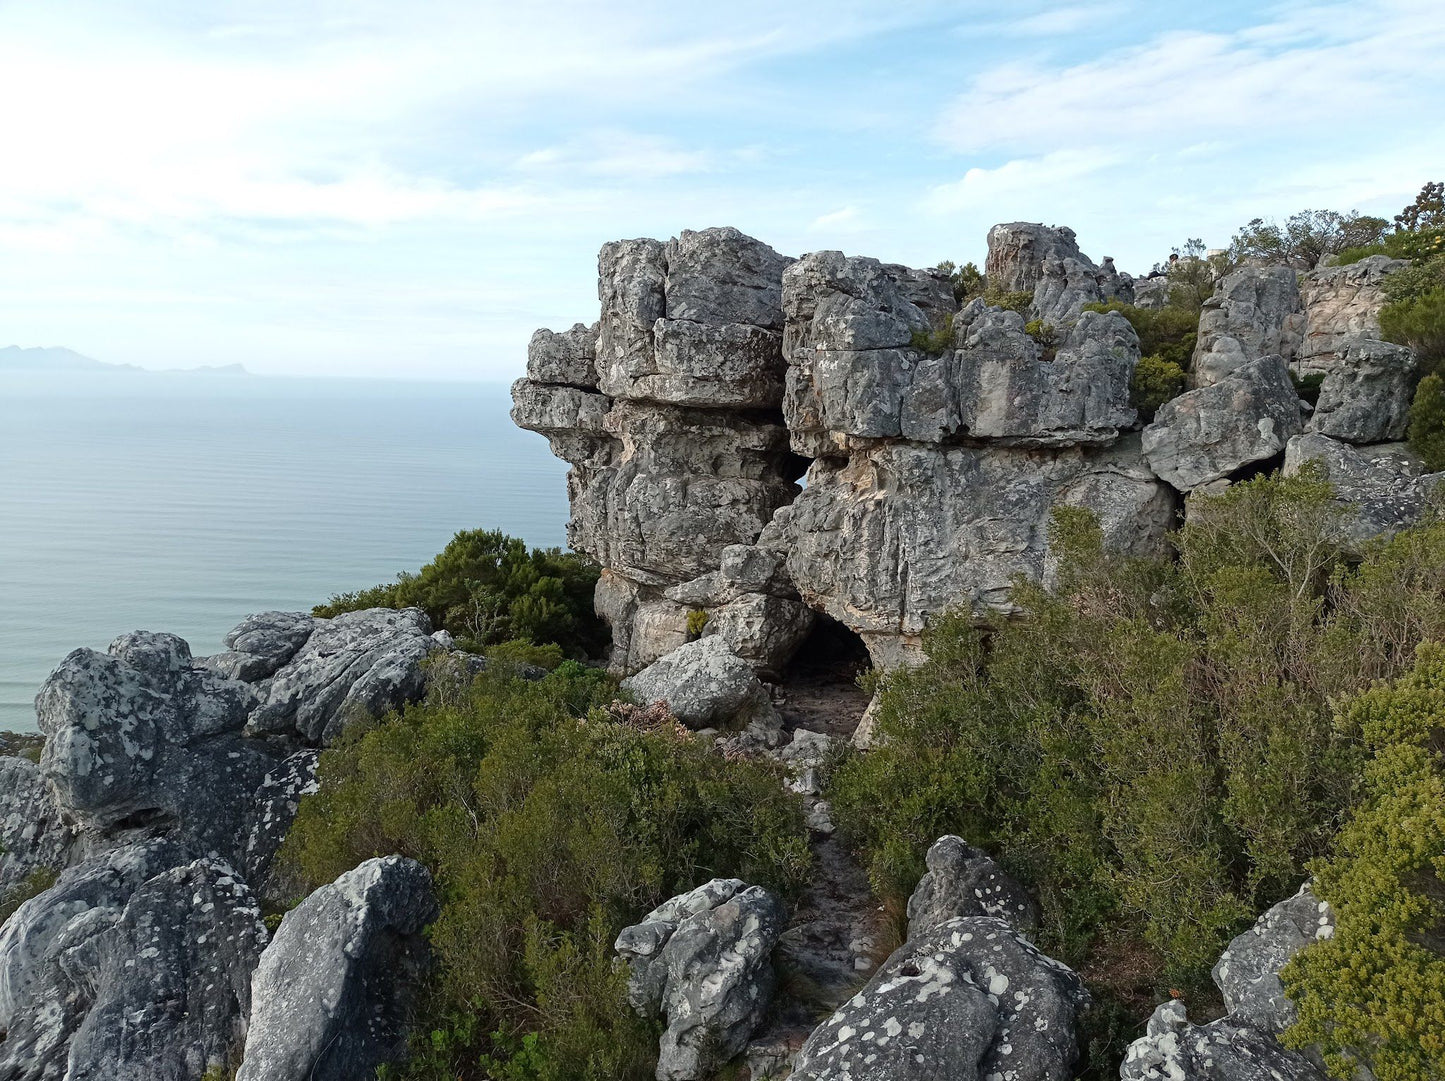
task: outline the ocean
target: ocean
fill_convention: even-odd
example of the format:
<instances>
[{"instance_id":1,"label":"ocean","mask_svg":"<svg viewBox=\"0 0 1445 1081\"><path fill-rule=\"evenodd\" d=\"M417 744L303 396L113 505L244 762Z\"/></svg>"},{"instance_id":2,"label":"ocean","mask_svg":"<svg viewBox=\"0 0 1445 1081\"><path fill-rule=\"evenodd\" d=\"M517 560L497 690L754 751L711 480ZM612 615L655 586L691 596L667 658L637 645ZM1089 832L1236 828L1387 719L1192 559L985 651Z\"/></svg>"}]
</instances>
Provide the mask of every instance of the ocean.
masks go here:
<instances>
[{"instance_id":1,"label":"ocean","mask_svg":"<svg viewBox=\"0 0 1445 1081\"><path fill-rule=\"evenodd\" d=\"M248 613L270 609L304 610L337 592L369 586L422 566L461 528L496 528L546 547L564 544L566 465L552 457L543 438L512 426L504 384L79 372L0 372L0 729L35 730L33 697L48 673L72 648L102 648L130 629L166 630L184 636L196 656L218 651L223 634Z\"/></svg>"}]
</instances>

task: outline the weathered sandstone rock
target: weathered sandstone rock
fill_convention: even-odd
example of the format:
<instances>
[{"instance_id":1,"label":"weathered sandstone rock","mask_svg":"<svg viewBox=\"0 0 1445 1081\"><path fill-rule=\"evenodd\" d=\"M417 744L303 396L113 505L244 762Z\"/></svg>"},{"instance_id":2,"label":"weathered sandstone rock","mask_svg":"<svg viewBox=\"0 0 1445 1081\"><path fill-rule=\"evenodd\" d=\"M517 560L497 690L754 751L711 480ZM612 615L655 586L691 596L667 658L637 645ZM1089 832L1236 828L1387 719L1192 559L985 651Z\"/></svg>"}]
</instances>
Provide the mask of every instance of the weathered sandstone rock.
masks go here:
<instances>
[{"instance_id":1,"label":"weathered sandstone rock","mask_svg":"<svg viewBox=\"0 0 1445 1081\"><path fill-rule=\"evenodd\" d=\"M960 917L946 921L898 948L862 990L813 1033L797 1056L792 1077L796 1081L932 1081L943 1078L974 1081L1007 1076L1022 1081L1068 1081L1078 1054L1076 1020L1089 1001L1080 979L1065 966L1040 953L1003 920L990 917Z\"/></svg>"},{"instance_id":2,"label":"weathered sandstone rock","mask_svg":"<svg viewBox=\"0 0 1445 1081\"><path fill-rule=\"evenodd\" d=\"M1193 386L1202 387L1218 383L1244 366L1266 356L1279 355L1289 362L1298 350L1302 324L1299 286L1296 270L1287 266L1250 267L1229 273L1218 283L1214 296L1206 301L1201 316L1191 375Z\"/></svg>"},{"instance_id":3,"label":"weathered sandstone rock","mask_svg":"<svg viewBox=\"0 0 1445 1081\"><path fill-rule=\"evenodd\" d=\"M406 1023L416 982L428 960L422 931L437 913L430 875L416 861L393 856L369 860L314 893L286 915L260 959L251 984L251 1020L237 1081L341 1081L372 1076L379 1065L396 1060L405 1051Z\"/></svg>"},{"instance_id":4,"label":"weathered sandstone rock","mask_svg":"<svg viewBox=\"0 0 1445 1081\"><path fill-rule=\"evenodd\" d=\"M968 845L961 837L946 835L934 842L926 856L927 870L907 903L908 933L911 940L956 917L967 916L990 916L1006 920L1020 935L1033 936L1038 924L1038 909L1025 889L985 853Z\"/></svg>"},{"instance_id":5,"label":"weathered sandstone rock","mask_svg":"<svg viewBox=\"0 0 1445 1081\"><path fill-rule=\"evenodd\" d=\"M1423 474L1418 460L1390 445L1357 448L1318 434L1305 434L1291 439L1286 450L1283 471L1285 475L1296 475L1306 463L1313 462L1335 488L1337 500L1347 513L1342 525L1349 542L1359 545L1374 537L1391 534L1420 522L1433 503L1445 496L1445 473Z\"/></svg>"},{"instance_id":6,"label":"weathered sandstone rock","mask_svg":"<svg viewBox=\"0 0 1445 1081\"><path fill-rule=\"evenodd\" d=\"M586 390L596 390L598 383L595 358L598 327L577 323L568 331L556 332L542 328L535 332L529 344L527 362L527 378L537 383L563 385Z\"/></svg>"},{"instance_id":7,"label":"weathered sandstone rock","mask_svg":"<svg viewBox=\"0 0 1445 1081\"><path fill-rule=\"evenodd\" d=\"M1222 993L1230 1018L1275 1036L1295 1022L1297 1016L1294 1006L1286 996L1279 972L1297 951L1314 941L1331 937L1336 924L1330 904L1316 899L1307 883L1296 895L1274 905L1248 930L1233 939L1213 968L1212 977Z\"/></svg>"},{"instance_id":8,"label":"weathered sandstone rock","mask_svg":"<svg viewBox=\"0 0 1445 1081\"><path fill-rule=\"evenodd\" d=\"M250 978L267 937L260 909L243 880L223 861L204 859L160 873L136 888L114 925L93 939L83 967L96 988L94 1001L69 1045L67 1081L193 1081L210 1070L222 1071L233 1060L245 1036L250 997Z\"/></svg>"},{"instance_id":9,"label":"weathered sandstone rock","mask_svg":"<svg viewBox=\"0 0 1445 1081\"><path fill-rule=\"evenodd\" d=\"M1324 373L1318 401L1307 426L1308 431L1357 444L1388 442L1405 438L1416 366L1413 353L1406 347L1359 337L1342 346L1339 353L1319 354L1300 365L1303 372L1319 371Z\"/></svg>"},{"instance_id":10,"label":"weathered sandstone rock","mask_svg":"<svg viewBox=\"0 0 1445 1081\"><path fill-rule=\"evenodd\" d=\"M1044 263L1050 259L1085 259L1078 247L1075 232L1068 228L1047 227L1039 223L1014 222L995 225L988 232L985 274L991 288L1007 292L1035 291L1044 275Z\"/></svg>"},{"instance_id":11,"label":"weathered sandstone rock","mask_svg":"<svg viewBox=\"0 0 1445 1081\"><path fill-rule=\"evenodd\" d=\"M1267 460L1283 452L1288 441L1302 430L1299 401L1282 357L1271 356L1242 365L1215 383L1188 392L1165 403L1143 433L1143 455L1155 473L1183 492L1222 478L1251 463Z\"/></svg>"},{"instance_id":12,"label":"weathered sandstone rock","mask_svg":"<svg viewBox=\"0 0 1445 1081\"><path fill-rule=\"evenodd\" d=\"M1159 1006L1148 1023L1146 1035L1131 1043L1120 1071L1121 1081L1325 1081L1325 1075L1304 1056L1284 1048L1272 1036L1228 1016L1205 1025L1190 1025L1184 1004L1176 999Z\"/></svg>"},{"instance_id":13,"label":"weathered sandstone rock","mask_svg":"<svg viewBox=\"0 0 1445 1081\"><path fill-rule=\"evenodd\" d=\"M1349 344L1360 338L1375 339L1379 337L1379 311L1387 301L1382 286L1387 275L1408 264L1377 254L1349 265L1317 268L1304 277L1301 286L1304 321L1303 338L1298 351L1300 359L1306 362L1317 356L1342 353Z\"/></svg>"},{"instance_id":14,"label":"weathered sandstone rock","mask_svg":"<svg viewBox=\"0 0 1445 1081\"><path fill-rule=\"evenodd\" d=\"M734 654L722 638L714 636L684 644L624 681L621 687L642 703L665 702L675 717L692 728L757 726L761 728L777 727L777 717L768 694L749 665Z\"/></svg>"},{"instance_id":15,"label":"weathered sandstone rock","mask_svg":"<svg viewBox=\"0 0 1445 1081\"><path fill-rule=\"evenodd\" d=\"M770 956L787 921L783 904L767 890L732 879L715 879L689 892L673 898L618 935L616 950L629 967L629 999L642 1017L662 1017L668 1022L659 1043L658 1081L701 1081L743 1051L769 1005L775 980Z\"/></svg>"}]
</instances>

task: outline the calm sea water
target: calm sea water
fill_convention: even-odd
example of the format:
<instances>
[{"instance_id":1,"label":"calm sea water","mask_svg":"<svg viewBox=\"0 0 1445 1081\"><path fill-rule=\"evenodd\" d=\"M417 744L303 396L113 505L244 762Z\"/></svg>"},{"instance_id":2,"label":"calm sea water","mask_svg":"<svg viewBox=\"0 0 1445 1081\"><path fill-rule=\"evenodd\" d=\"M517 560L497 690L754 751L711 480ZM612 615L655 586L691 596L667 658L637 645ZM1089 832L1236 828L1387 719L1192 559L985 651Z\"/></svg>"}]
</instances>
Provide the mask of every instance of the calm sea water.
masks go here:
<instances>
[{"instance_id":1,"label":"calm sea water","mask_svg":"<svg viewBox=\"0 0 1445 1081\"><path fill-rule=\"evenodd\" d=\"M566 466L551 456L543 439L511 425L505 385L92 373L0 373L0 729L34 729L33 696L52 667L77 645L102 648L117 635L135 628L172 631L187 639L196 655L218 651L222 635L250 611L307 608L336 592L371 585L428 561L460 528L498 528L538 545L564 544Z\"/></svg>"}]
</instances>

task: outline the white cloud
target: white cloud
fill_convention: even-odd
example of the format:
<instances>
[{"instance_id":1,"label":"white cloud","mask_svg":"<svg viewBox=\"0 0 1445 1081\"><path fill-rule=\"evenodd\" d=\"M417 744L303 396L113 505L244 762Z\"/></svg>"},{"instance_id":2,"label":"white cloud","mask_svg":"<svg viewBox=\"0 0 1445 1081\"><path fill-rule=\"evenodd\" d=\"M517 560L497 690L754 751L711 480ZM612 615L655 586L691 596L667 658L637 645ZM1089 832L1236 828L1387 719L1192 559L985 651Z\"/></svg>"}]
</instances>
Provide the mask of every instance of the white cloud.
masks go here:
<instances>
[{"instance_id":1,"label":"white cloud","mask_svg":"<svg viewBox=\"0 0 1445 1081\"><path fill-rule=\"evenodd\" d=\"M851 204L818 216L809 224L808 229L814 232L856 232L861 226L859 207Z\"/></svg>"},{"instance_id":2,"label":"white cloud","mask_svg":"<svg viewBox=\"0 0 1445 1081\"><path fill-rule=\"evenodd\" d=\"M1058 192L1063 185L1071 184L1119 163L1122 157L1116 152L1098 148L1059 150L1039 157L1014 159L994 168L971 167L959 181L932 187L925 198L923 207L933 213L945 213L966 208L980 209L1000 215L1001 221L1009 215L1008 206L1036 207L1035 214L1048 204L1050 195Z\"/></svg>"}]
</instances>

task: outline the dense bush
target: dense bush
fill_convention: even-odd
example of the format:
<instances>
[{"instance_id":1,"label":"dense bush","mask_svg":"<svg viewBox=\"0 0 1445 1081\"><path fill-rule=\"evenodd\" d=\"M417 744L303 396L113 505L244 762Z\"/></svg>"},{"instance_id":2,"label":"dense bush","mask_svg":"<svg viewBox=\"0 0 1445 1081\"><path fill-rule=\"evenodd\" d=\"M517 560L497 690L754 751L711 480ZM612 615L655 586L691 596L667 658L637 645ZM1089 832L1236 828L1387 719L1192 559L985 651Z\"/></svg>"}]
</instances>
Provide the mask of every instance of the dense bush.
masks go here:
<instances>
[{"instance_id":1,"label":"dense bush","mask_svg":"<svg viewBox=\"0 0 1445 1081\"><path fill-rule=\"evenodd\" d=\"M1109 556L1087 511L1059 511L1050 540L1059 565L1056 593L1021 580L1013 591L1020 618L974 620L965 612L936 620L927 632L928 663L886 677L879 702L880 748L842 762L830 783L837 821L865 859L877 891L896 902L915 885L928 842L954 831L991 848L1038 892L1045 919L1040 945L1073 964L1088 963L1100 927L1115 926L1155 953L1155 976L1197 986L1229 936L1260 910L1298 888L1308 860L1324 853L1339 812L1350 802L1357 752L1353 739L1333 727L1328 702L1405 668L1417 643L1445 635L1445 525L1425 525L1371 548L1358 568L1345 566L1339 545L1340 511L1326 482L1306 475L1239 483L1218 497L1198 500L1177 540L1177 561Z\"/></svg>"},{"instance_id":2,"label":"dense bush","mask_svg":"<svg viewBox=\"0 0 1445 1081\"><path fill-rule=\"evenodd\" d=\"M1139 336L1141 355L1152 356L1185 370L1189 367L1197 338L1198 312L1171 305L1160 309L1140 308L1118 301L1085 305L1083 310L1105 313L1116 312L1124 316Z\"/></svg>"},{"instance_id":3,"label":"dense bush","mask_svg":"<svg viewBox=\"0 0 1445 1081\"><path fill-rule=\"evenodd\" d=\"M1187 380L1185 371L1178 363L1162 359L1158 354L1142 356L1130 379L1130 404L1138 412L1140 421L1146 424L1152 422L1160 406L1176 397L1186 389Z\"/></svg>"},{"instance_id":4,"label":"dense bush","mask_svg":"<svg viewBox=\"0 0 1445 1081\"><path fill-rule=\"evenodd\" d=\"M969 262L959 267L951 261L945 261L938 264L937 269L948 276L957 302L962 305L983 294L985 289L985 276L973 262Z\"/></svg>"},{"instance_id":5,"label":"dense bush","mask_svg":"<svg viewBox=\"0 0 1445 1081\"><path fill-rule=\"evenodd\" d=\"M623 976L613 969L611 944L619 930L667 897L717 875L734 875L790 893L804 880L810 859L800 807L771 769L725 758L665 717L632 707L610 707L616 684L602 674L568 661L539 682L526 682L497 664L469 687L438 678L426 701L322 754L319 793L305 799L279 858L311 889L372 856L397 853L422 861L436 876L442 911L429 933L438 970L427 993L405 1077L441 1080L489 1076L522 1081L609 1081L651 1078L658 1033L627 1009Z\"/></svg>"},{"instance_id":6,"label":"dense bush","mask_svg":"<svg viewBox=\"0 0 1445 1081\"><path fill-rule=\"evenodd\" d=\"M595 655L606 643L606 629L593 611L593 591L599 574L596 566L579 555L555 549L529 549L524 541L495 531L475 530L459 532L439 555L417 573L403 572L395 582L335 596L312 610L321 618L370 607L419 607L425 610L435 626L450 631L464 648L478 649L515 639L560 645L569 655Z\"/></svg>"},{"instance_id":7,"label":"dense bush","mask_svg":"<svg viewBox=\"0 0 1445 1081\"><path fill-rule=\"evenodd\" d=\"M1429 472L1445 470L1445 381L1440 374L1432 373L1420 381L1411 406L1408 439L1409 446L1422 458Z\"/></svg>"},{"instance_id":8,"label":"dense bush","mask_svg":"<svg viewBox=\"0 0 1445 1081\"><path fill-rule=\"evenodd\" d=\"M1320 1046L1333 1077L1354 1078L1357 1065L1367 1065L1379 1081L1408 1081L1445 1076L1445 644L1421 645L1415 666L1392 683L1376 685L1343 706L1339 720L1343 731L1361 738L1371 757L1363 769L1362 800L1340 834L1333 855L1318 865L1316 891L1333 905L1338 923L1333 936L1308 946L1284 971L1286 986L1299 1011L1299 1021L1285 1037L1295 1047Z\"/></svg>"},{"instance_id":9,"label":"dense bush","mask_svg":"<svg viewBox=\"0 0 1445 1081\"><path fill-rule=\"evenodd\" d=\"M986 304L993 307L997 307L1016 312L1027 319L1033 300L1033 293L1029 291L1014 292L988 288L983 295Z\"/></svg>"},{"instance_id":10,"label":"dense bush","mask_svg":"<svg viewBox=\"0 0 1445 1081\"><path fill-rule=\"evenodd\" d=\"M1381 335L1385 340L1409 346L1415 353L1420 369L1427 373L1441 371L1445 366L1445 285L1412 299L1391 302L1382 308L1380 314Z\"/></svg>"},{"instance_id":11,"label":"dense bush","mask_svg":"<svg viewBox=\"0 0 1445 1081\"><path fill-rule=\"evenodd\" d=\"M1385 219L1363 215L1353 211L1346 214L1325 210L1305 210L1292 215L1282 226L1272 221L1256 218L1241 228L1231 240L1230 259L1236 263L1252 260L1267 263L1283 263L1305 270L1313 269L1326 256L1375 245L1383 239L1390 224Z\"/></svg>"}]
</instances>

